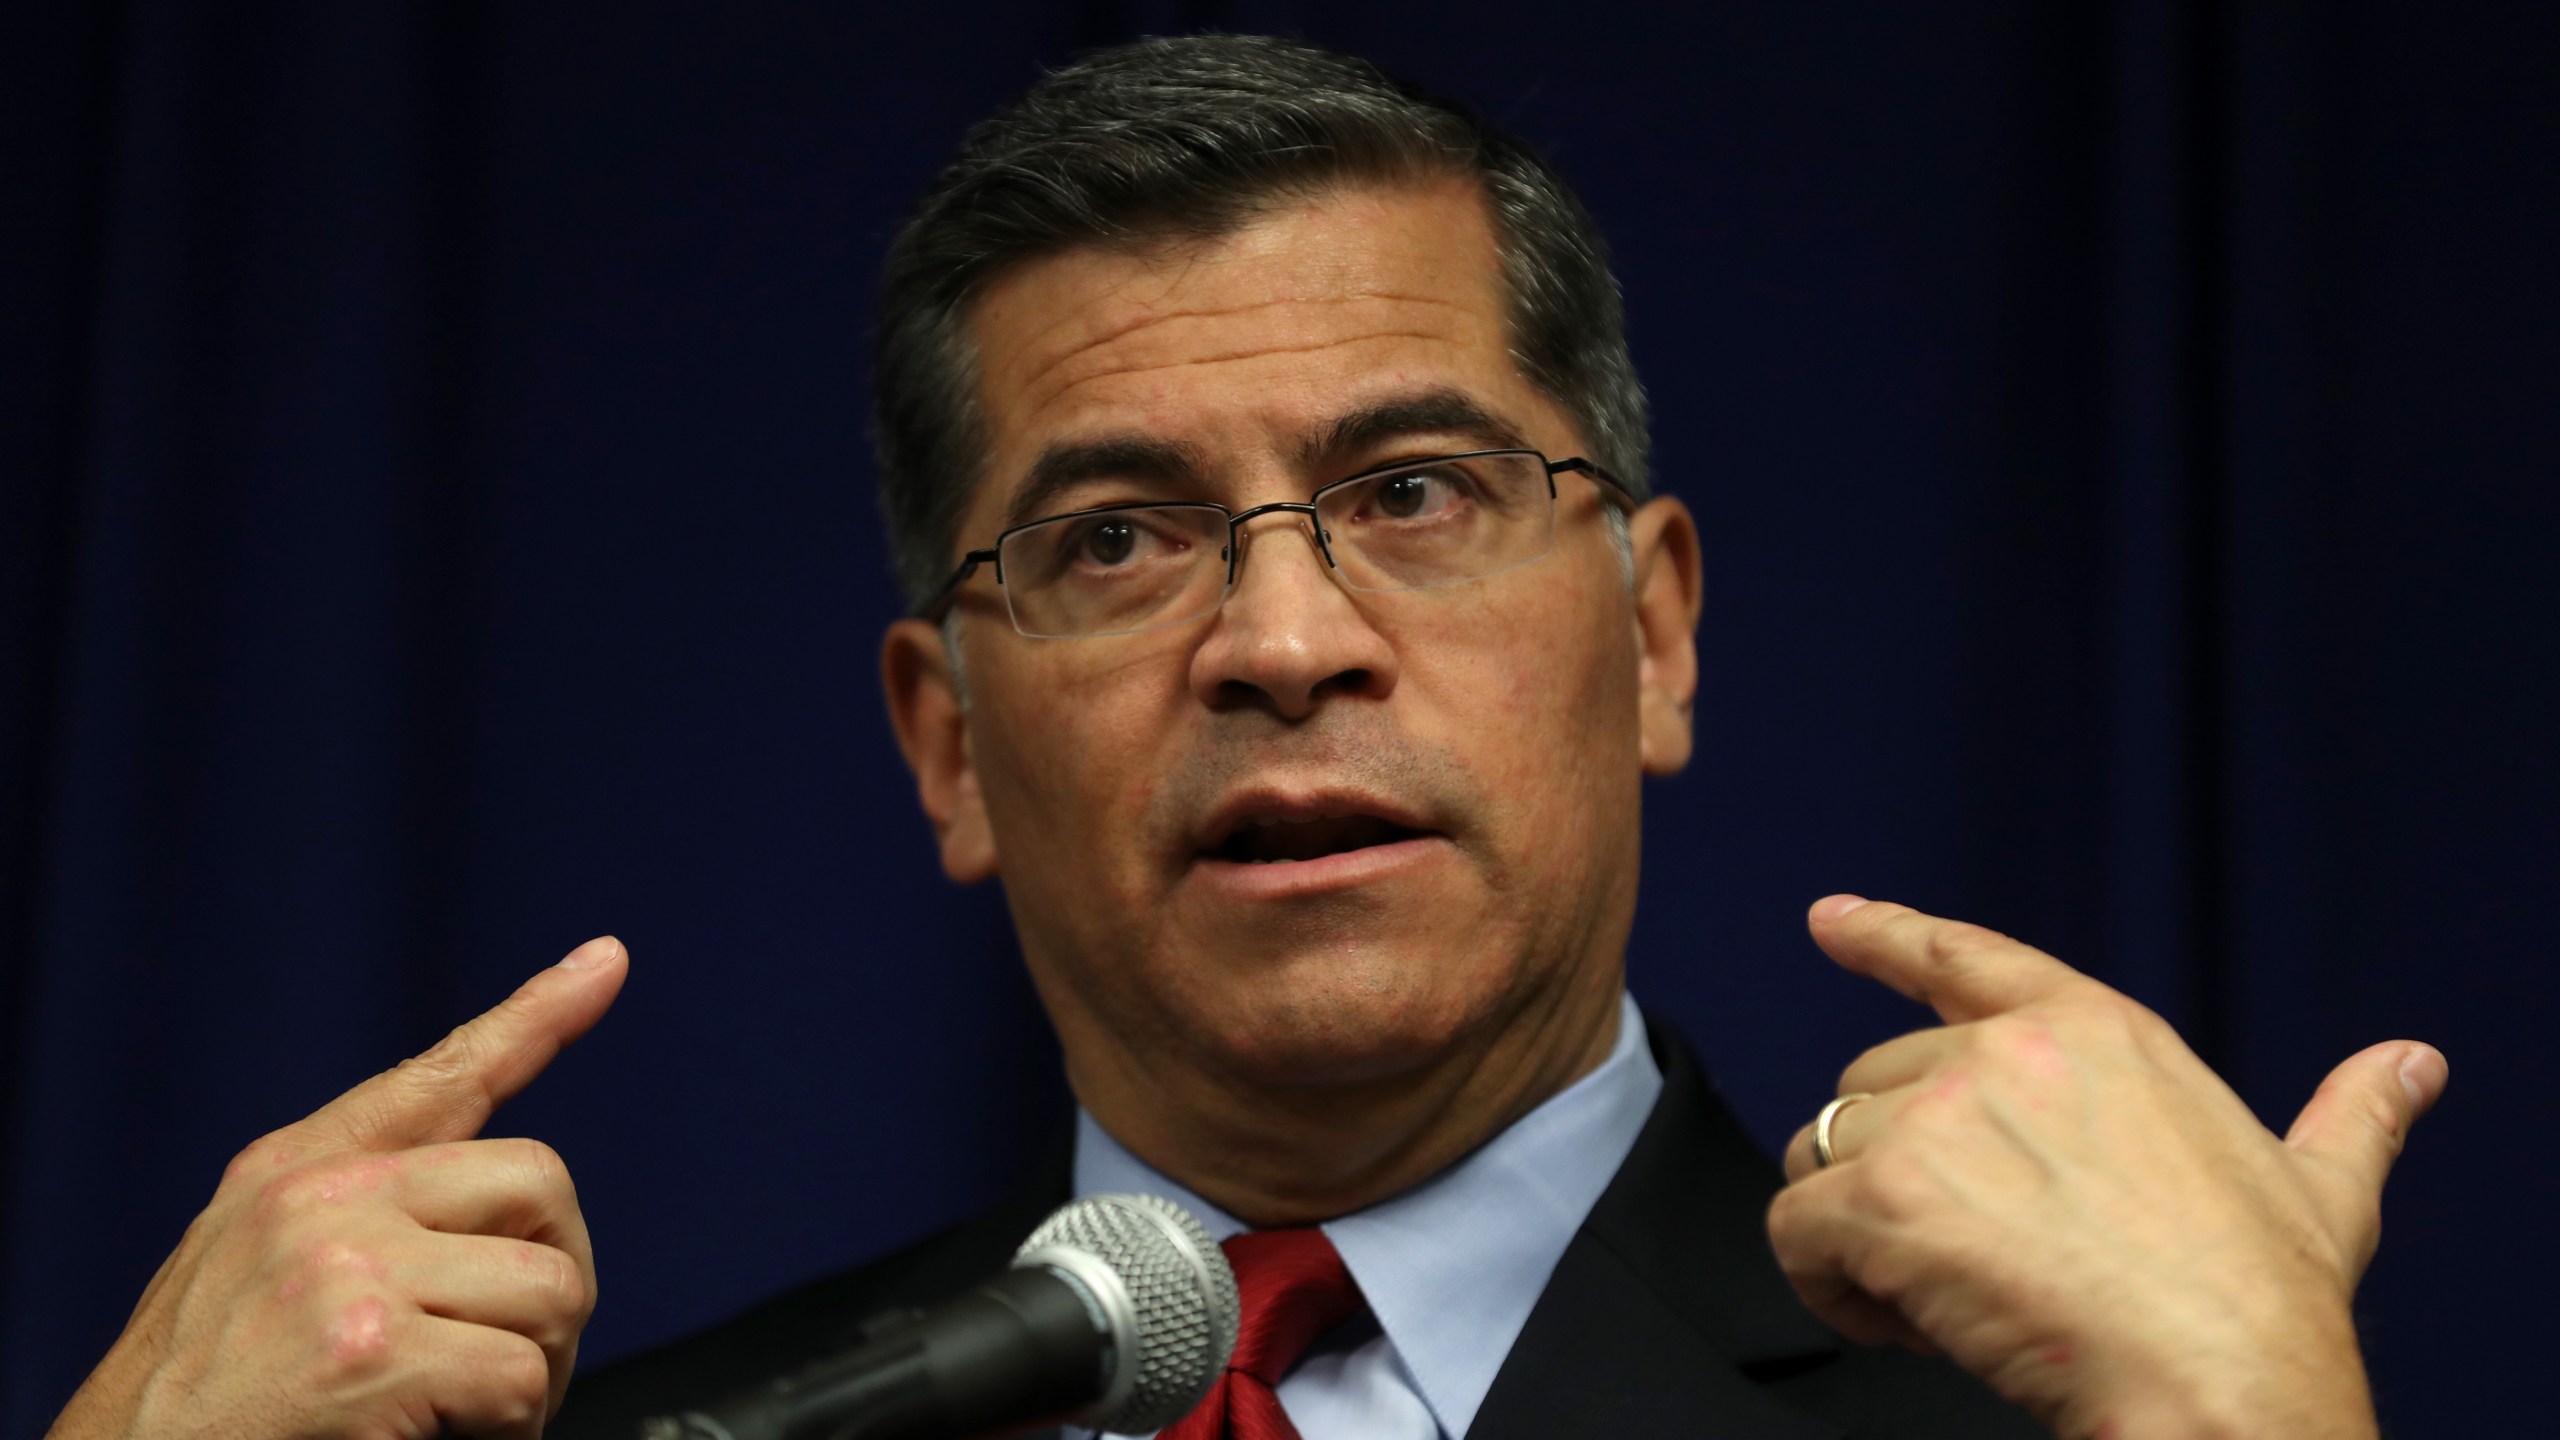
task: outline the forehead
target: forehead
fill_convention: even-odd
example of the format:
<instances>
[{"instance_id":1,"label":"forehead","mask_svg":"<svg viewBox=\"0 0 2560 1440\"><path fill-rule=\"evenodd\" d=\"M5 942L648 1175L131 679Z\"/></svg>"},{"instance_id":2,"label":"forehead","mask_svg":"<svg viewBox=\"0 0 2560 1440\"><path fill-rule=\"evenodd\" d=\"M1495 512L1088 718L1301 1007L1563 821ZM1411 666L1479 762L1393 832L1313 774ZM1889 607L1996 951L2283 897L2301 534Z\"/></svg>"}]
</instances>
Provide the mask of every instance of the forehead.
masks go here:
<instances>
[{"instance_id":1,"label":"forehead","mask_svg":"<svg viewBox=\"0 0 2560 1440\"><path fill-rule=\"evenodd\" d=\"M1033 261L1004 274L979 297L969 316L989 434L990 483L979 501L999 505L1041 447L1092 436L1141 434L1193 445L1212 455L1297 448L1341 414L1385 393L1447 388L1473 396L1488 409L1520 414L1529 397L1509 358L1498 251L1478 186L1451 179L1333 190L1287 199L1230 235L1125 248L1084 247Z\"/></svg>"}]
</instances>

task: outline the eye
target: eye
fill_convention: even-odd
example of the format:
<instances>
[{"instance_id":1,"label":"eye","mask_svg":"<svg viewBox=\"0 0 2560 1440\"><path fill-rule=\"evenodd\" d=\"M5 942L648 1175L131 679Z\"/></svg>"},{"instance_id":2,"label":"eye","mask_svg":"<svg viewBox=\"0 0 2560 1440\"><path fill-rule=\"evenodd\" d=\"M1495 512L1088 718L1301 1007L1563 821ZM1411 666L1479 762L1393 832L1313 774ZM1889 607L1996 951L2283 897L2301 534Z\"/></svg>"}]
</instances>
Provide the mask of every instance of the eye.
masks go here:
<instances>
[{"instance_id":1,"label":"eye","mask_svg":"<svg viewBox=\"0 0 2560 1440\"><path fill-rule=\"evenodd\" d=\"M1087 559L1104 566L1115 566L1125 561L1135 549L1138 538L1138 527L1126 518L1098 521L1087 529L1082 548Z\"/></svg>"},{"instance_id":2,"label":"eye","mask_svg":"<svg viewBox=\"0 0 2560 1440\"><path fill-rule=\"evenodd\" d=\"M1391 520L1429 519L1441 514L1464 497L1467 478L1451 470L1436 468L1398 473L1380 479L1370 488L1370 506L1379 518Z\"/></svg>"},{"instance_id":3,"label":"eye","mask_svg":"<svg viewBox=\"0 0 2560 1440\"><path fill-rule=\"evenodd\" d=\"M1409 518L1421 511L1429 499L1429 483L1425 477L1418 475L1404 475L1389 479L1379 487L1377 502L1382 512L1396 518Z\"/></svg>"},{"instance_id":4,"label":"eye","mask_svg":"<svg viewBox=\"0 0 2560 1440\"><path fill-rule=\"evenodd\" d=\"M1096 579L1133 573L1173 560L1193 548L1194 538L1184 529L1189 517L1143 508L1080 517L1037 532L1043 552L1048 558L1042 569L1051 576L1075 573Z\"/></svg>"}]
</instances>

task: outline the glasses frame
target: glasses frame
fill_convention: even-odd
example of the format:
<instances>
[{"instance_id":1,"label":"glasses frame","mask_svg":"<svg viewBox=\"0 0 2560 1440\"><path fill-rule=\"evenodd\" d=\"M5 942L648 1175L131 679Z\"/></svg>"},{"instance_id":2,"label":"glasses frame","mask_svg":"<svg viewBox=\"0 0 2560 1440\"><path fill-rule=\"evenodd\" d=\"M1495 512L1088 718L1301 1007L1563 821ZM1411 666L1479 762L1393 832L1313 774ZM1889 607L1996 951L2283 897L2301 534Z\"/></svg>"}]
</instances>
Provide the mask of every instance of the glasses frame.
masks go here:
<instances>
[{"instance_id":1,"label":"glasses frame","mask_svg":"<svg viewBox=\"0 0 2560 1440\"><path fill-rule=\"evenodd\" d=\"M1496 447L1409 459L1374 467L1318 487L1305 502L1272 502L1235 512L1216 502L1153 500L1128 501L1047 515L1005 528L989 547L967 551L949 579L912 612L913 617L940 625L957 602L959 588L983 566L992 568L999 588L1004 584L1001 548L1013 534L1062 521L1128 510L1180 506L1218 511L1227 518L1228 536L1221 557L1227 568L1219 605L1233 590L1242 552L1237 540L1242 524L1273 512L1307 516L1328 571L1338 571L1330 536L1320 521L1319 504L1329 492L1406 470L1449 462L1498 456L1521 456L1535 459L1544 469L1551 503L1557 496L1556 475L1580 472L1604 484L1603 493L1631 511L1640 503L1626 484L1597 463L1579 455L1552 461L1541 451L1524 447ZM1093 635L1034 635L1022 629L1008 598L1007 620L1028 638L1055 639L1098 638L1103 634L1143 632L1097 632Z\"/></svg>"}]
</instances>

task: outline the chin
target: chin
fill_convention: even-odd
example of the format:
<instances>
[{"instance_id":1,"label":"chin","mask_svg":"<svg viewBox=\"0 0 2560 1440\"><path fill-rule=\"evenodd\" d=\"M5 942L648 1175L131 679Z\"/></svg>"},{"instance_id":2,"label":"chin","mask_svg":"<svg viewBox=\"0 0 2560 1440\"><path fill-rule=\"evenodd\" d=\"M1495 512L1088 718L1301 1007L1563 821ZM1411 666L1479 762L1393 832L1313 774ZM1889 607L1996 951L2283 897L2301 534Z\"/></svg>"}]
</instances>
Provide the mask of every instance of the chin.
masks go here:
<instances>
[{"instance_id":1,"label":"chin","mask_svg":"<svg viewBox=\"0 0 2560 1440\"><path fill-rule=\"evenodd\" d=\"M1184 1024L1231 1073L1257 1085L1323 1087L1367 1085L1431 1067L1491 1024L1505 986L1463 961L1441 963L1419 956L1370 953L1297 956L1245 976L1227 975L1195 997Z\"/></svg>"}]
</instances>

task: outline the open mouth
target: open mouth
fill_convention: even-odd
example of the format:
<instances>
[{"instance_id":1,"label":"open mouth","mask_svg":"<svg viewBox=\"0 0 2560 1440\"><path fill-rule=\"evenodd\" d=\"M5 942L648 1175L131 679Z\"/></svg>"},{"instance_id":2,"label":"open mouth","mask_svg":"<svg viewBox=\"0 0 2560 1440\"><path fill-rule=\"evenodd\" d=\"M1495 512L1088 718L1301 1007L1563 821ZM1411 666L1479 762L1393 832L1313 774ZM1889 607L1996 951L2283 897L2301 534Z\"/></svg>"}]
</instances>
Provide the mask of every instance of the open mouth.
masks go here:
<instances>
[{"instance_id":1,"label":"open mouth","mask_svg":"<svg viewBox=\"0 0 2560 1440\"><path fill-rule=\"evenodd\" d=\"M1205 853L1214 858L1243 864L1272 864L1309 861L1415 838L1428 833L1372 815L1350 814L1302 819L1255 817L1242 820L1224 839Z\"/></svg>"}]
</instances>

